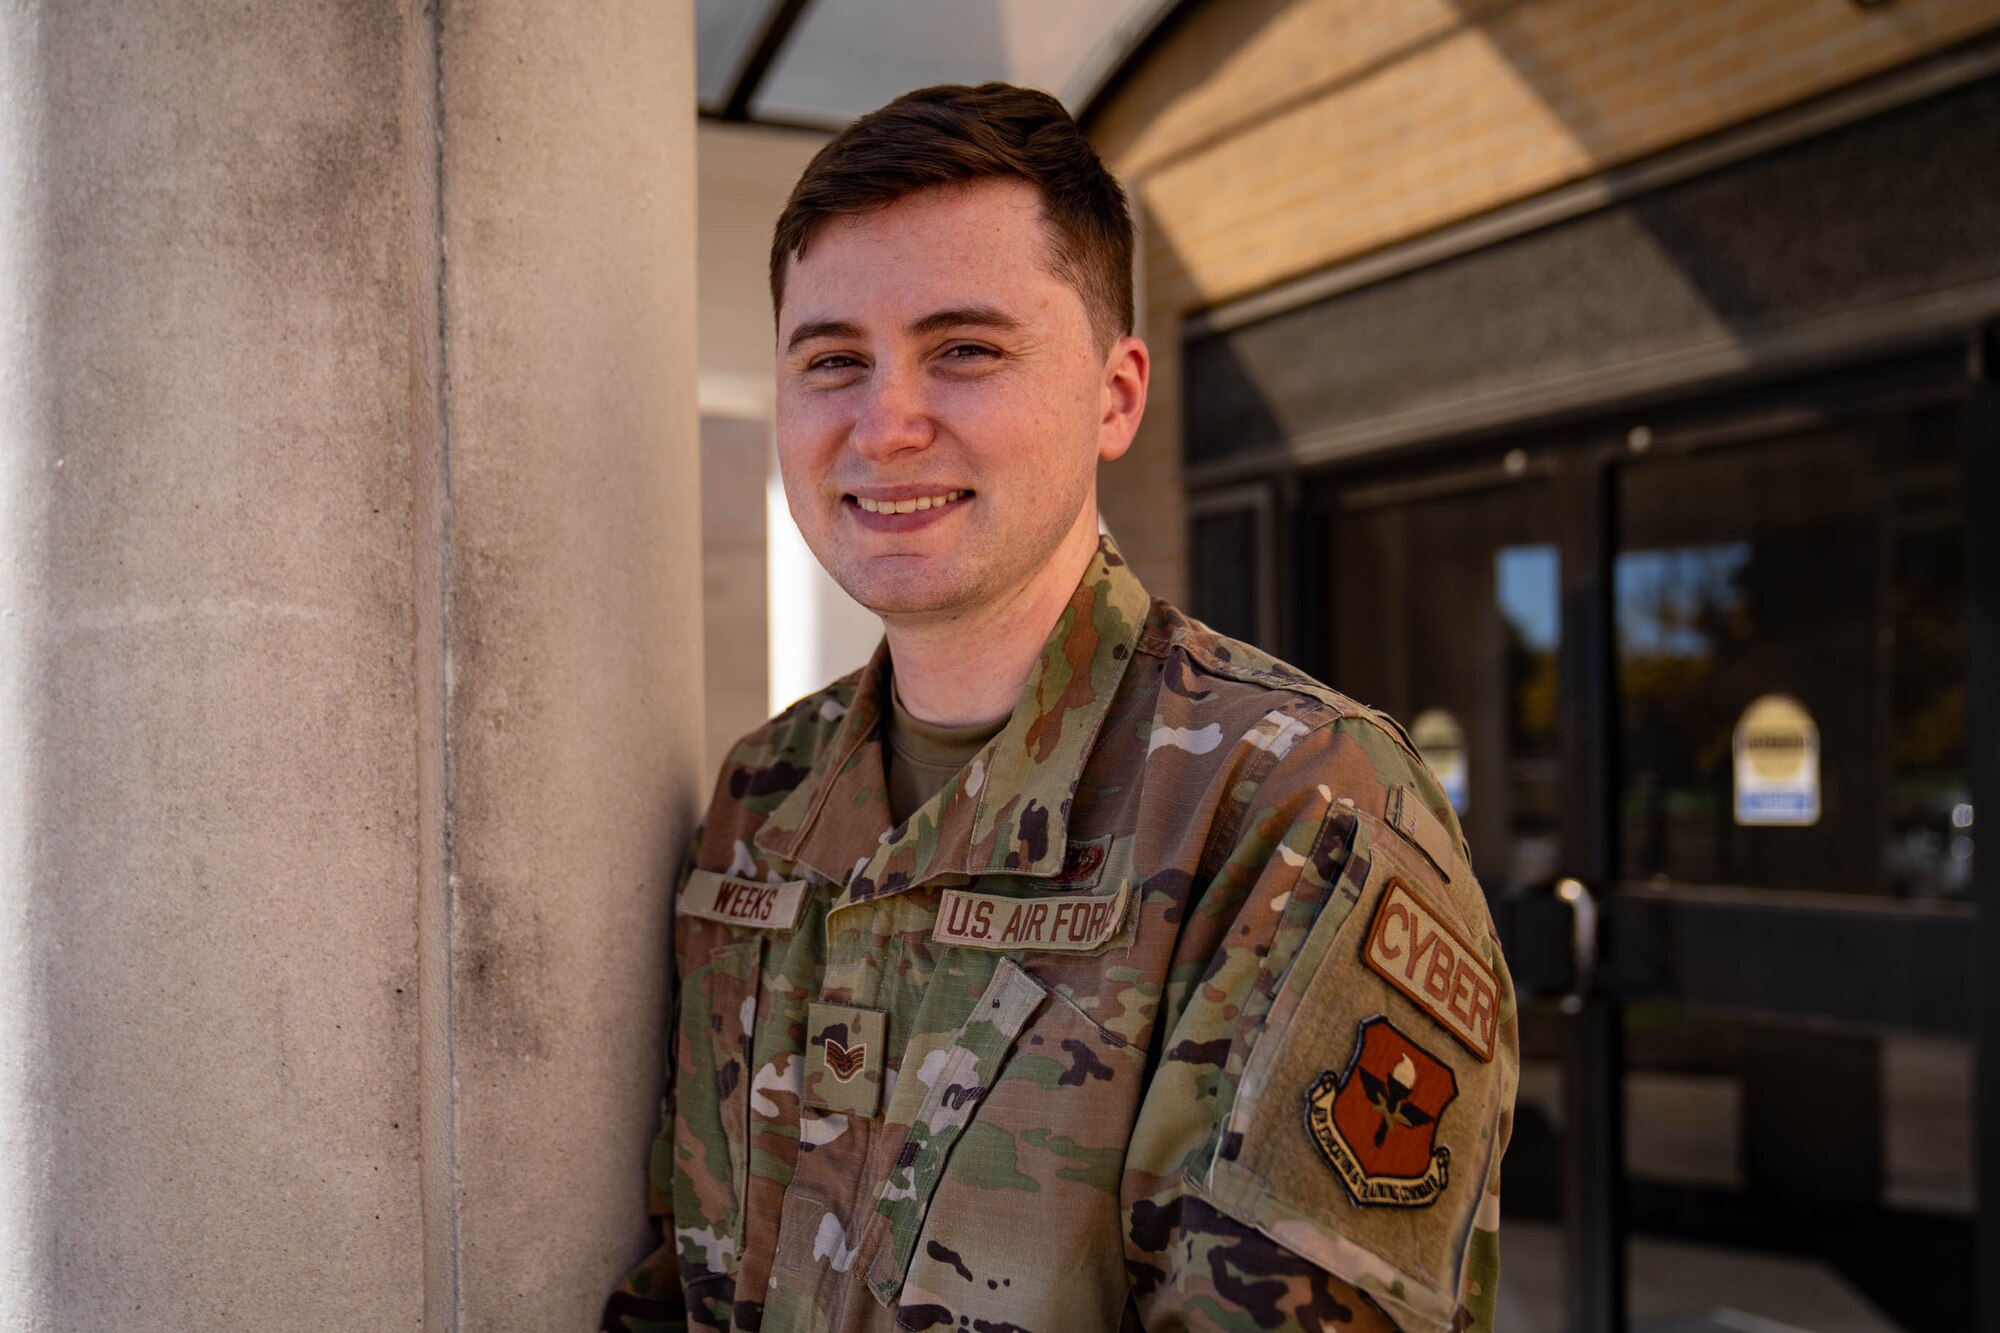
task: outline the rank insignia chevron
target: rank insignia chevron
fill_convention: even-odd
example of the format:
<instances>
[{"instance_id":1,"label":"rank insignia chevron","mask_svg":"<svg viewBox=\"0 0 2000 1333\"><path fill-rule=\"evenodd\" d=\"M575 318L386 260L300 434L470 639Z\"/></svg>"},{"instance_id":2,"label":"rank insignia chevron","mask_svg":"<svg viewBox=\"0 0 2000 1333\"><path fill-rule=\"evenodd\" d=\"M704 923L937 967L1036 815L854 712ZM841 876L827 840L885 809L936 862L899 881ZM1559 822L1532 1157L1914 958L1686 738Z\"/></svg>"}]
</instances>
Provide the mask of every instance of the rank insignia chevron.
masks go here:
<instances>
[{"instance_id":1,"label":"rank insignia chevron","mask_svg":"<svg viewBox=\"0 0 2000 1333\"><path fill-rule=\"evenodd\" d=\"M825 1043L825 1056L827 1069L838 1082L845 1083L849 1082L865 1067L867 1048L865 1044L858 1043L850 1048L830 1036Z\"/></svg>"}]
</instances>

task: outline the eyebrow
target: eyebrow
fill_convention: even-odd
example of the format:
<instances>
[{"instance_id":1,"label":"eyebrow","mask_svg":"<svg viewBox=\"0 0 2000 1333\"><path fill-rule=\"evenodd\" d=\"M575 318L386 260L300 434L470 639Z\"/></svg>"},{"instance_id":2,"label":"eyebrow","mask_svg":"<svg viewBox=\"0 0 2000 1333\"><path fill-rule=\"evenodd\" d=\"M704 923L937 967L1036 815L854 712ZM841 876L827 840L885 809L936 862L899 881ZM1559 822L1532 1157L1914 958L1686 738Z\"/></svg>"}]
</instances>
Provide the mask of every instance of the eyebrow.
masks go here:
<instances>
[{"instance_id":1,"label":"eyebrow","mask_svg":"<svg viewBox=\"0 0 2000 1333\"><path fill-rule=\"evenodd\" d=\"M908 331L915 336L931 335L953 328L978 327L1014 332L1021 328L1020 321L994 306L969 306L939 310L916 320L908 326ZM839 320L821 320L800 324L788 339L786 349L788 353L808 342L822 338L861 338L861 330L854 324Z\"/></svg>"},{"instance_id":2,"label":"eyebrow","mask_svg":"<svg viewBox=\"0 0 2000 1333\"><path fill-rule=\"evenodd\" d=\"M1020 322L995 306L972 306L940 310L918 320L909 326L909 331L918 336L933 334L960 327L982 327L1005 331L1016 331L1021 327Z\"/></svg>"},{"instance_id":3,"label":"eyebrow","mask_svg":"<svg viewBox=\"0 0 2000 1333\"><path fill-rule=\"evenodd\" d=\"M834 320L822 320L801 324L794 331L787 343L787 353L793 351L806 342L821 338L859 338L861 330L849 322Z\"/></svg>"}]
</instances>

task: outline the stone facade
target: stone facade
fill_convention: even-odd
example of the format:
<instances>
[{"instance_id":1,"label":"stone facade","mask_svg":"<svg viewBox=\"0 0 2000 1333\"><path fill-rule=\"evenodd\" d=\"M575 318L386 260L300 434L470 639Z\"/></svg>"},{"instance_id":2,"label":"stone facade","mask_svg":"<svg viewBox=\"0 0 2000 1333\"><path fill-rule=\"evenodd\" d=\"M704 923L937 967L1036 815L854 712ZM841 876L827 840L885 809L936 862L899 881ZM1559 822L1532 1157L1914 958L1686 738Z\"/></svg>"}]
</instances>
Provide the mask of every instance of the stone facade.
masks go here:
<instances>
[{"instance_id":1,"label":"stone facade","mask_svg":"<svg viewBox=\"0 0 2000 1333\"><path fill-rule=\"evenodd\" d=\"M1142 222L1142 329L1156 357L1153 399L1135 449L1103 474L1105 520L1148 585L1171 599L1186 596L1184 495L1180 465L1179 341L1189 313L1391 246L1854 83L2000 26L2000 0L1907 0L1865 7L1850 0L1705 0L1684 4L1643 4L1628 0L1260 0L1196 2L1089 115L1092 140L1132 193Z\"/></svg>"}]
</instances>

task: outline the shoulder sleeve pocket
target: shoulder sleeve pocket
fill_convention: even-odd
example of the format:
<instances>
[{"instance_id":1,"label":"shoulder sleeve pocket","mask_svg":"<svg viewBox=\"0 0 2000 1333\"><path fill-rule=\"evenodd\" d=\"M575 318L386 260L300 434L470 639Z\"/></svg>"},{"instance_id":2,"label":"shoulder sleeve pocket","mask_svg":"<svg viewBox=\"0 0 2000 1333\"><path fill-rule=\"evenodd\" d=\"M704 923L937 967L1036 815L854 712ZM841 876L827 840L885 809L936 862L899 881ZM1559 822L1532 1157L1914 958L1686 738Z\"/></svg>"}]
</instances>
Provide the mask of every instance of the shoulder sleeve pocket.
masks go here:
<instances>
[{"instance_id":1,"label":"shoulder sleeve pocket","mask_svg":"<svg viewBox=\"0 0 2000 1333\"><path fill-rule=\"evenodd\" d=\"M1450 1329L1463 1299L1484 1303L1460 1287L1476 1223L1490 1228L1495 1215L1487 1193L1504 1139L1517 1065L1511 992L1488 923L1464 921L1436 870L1379 821L1363 817L1341 887L1356 894L1353 911L1322 913L1289 972L1247 1057L1241 1081L1206 1175L1191 1183L1218 1208L1371 1296L1406 1329Z\"/></svg>"}]
</instances>

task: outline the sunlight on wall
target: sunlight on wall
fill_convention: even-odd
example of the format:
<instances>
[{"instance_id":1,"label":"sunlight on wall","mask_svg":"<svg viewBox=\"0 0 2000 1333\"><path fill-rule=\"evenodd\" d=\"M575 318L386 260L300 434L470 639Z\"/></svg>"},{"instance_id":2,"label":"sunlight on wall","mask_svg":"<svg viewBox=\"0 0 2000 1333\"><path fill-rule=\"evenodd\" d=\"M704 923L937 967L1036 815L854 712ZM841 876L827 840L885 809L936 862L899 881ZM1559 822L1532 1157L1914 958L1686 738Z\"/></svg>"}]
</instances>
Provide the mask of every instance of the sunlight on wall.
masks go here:
<instances>
[{"instance_id":1,"label":"sunlight on wall","mask_svg":"<svg viewBox=\"0 0 2000 1333\"><path fill-rule=\"evenodd\" d=\"M818 563L790 515L774 458L767 483L767 508L770 710L774 715L792 702L863 666L878 644L882 632L880 619L849 597Z\"/></svg>"},{"instance_id":2,"label":"sunlight on wall","mask_svg":"<svg viewBox=\"0 0 2000 1333\"><path fill-rule=\"evenodd\" d=\"M766 505L768 543L769 669L769 711L773 714L818 686L821 596L817 585L824 576L790 515L781 480L774 467L767 480Z\"/></svg>"},{"instance_id":3,"label":"sunlight on wall","mask_svg":"<svg viewBox=\"0 0 2000 1333\"><path fill-rule=\"evenodd\" d=\"M0 177L0 444L0 1328L41 1327L37 1306L35 1202L43 1192L37 1169L40 1136L31 1084L38 1022L30 940L32 777L30 689L33 673L26 639L34 590L27 474L41 452L38 414L30 396L41 378L37 371L36 216L35 108L39 98L33 18L14 15L0 44Z\"/></svg>"}]
</instances>

